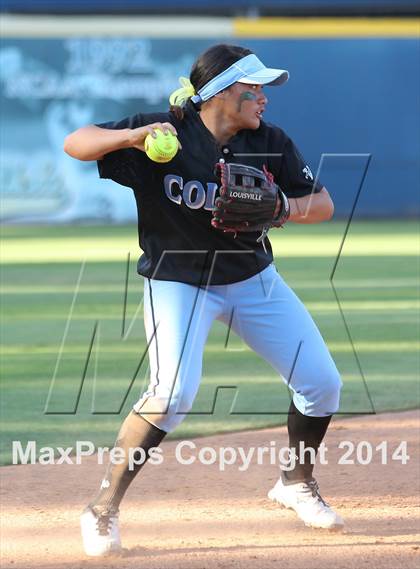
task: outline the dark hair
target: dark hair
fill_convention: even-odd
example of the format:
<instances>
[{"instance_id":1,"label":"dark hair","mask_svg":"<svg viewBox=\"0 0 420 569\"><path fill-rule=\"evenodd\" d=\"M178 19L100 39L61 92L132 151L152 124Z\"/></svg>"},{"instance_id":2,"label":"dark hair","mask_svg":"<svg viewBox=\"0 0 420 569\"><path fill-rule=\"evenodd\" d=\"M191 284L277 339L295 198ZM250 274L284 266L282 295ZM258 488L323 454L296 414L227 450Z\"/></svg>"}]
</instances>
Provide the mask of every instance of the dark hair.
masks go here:
<instances>
[{"instance_id":1,"label":"dark hair","mask_svg":"<svg viewBox=\"0 0 420 569\"><path fill-rule=\"evenodd\" d=\"M192 67L190 75L190 80L196 91L197 92L212 79L237 61L248 55L254 53L250 50L239 46L224 44L217 44L208 49L198 57ZM178 119L182 120L183 114L182 108L177 106L171 106L170 110L173 112Z\"/></svg>"}]
</instances>

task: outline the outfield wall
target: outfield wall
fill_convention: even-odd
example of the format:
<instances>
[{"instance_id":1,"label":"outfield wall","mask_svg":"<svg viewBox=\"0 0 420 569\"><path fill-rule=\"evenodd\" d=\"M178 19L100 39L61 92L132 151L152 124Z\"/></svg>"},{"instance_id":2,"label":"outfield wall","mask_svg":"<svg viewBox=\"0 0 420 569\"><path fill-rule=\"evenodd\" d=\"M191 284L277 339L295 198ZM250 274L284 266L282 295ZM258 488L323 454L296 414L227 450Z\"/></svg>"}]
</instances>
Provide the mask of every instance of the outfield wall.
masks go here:
<instances>
[{"instance_id":1,"label":"outfield wall","mask_svg":"<svg viewBox=\"0 0 420 569\"><path fill-rule=\"evenodd\" d=\"M195 57L209 45L221 41L245 45L255 51L268 65L287 68L292 76L285 88L266 88L269 103L265 119L279 125L289 133L333 196L338 216L348 216L364 178L355 215L361 217L414 216L419 214L420 139L419 135L420 93L418 74L420 63L418 20L312 20L263 19L254 21L225 19L199 20L112 18L37 20L23 18L3 20L3 39L0 49L1 113L1 218L6 221L59 222L87 220L124 222L134 219L135 209L131 192L108 181L98 181L95 164L74 161L62 152L62 142L67 133L87 123L119 118L140 111L146 112L166 108L168 95L175 88L179 75L187 75Z\"/></svg>"}]
</instances>

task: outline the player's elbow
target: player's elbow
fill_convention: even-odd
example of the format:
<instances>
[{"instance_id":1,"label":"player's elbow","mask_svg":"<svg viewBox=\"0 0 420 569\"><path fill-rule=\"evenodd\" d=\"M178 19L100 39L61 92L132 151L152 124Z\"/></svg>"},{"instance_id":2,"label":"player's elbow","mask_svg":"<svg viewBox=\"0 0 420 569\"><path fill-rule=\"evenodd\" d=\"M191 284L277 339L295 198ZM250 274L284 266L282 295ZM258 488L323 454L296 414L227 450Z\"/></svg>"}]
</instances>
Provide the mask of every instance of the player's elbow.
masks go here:
<instances>
[{"instance_id":1,"label":"player's elbow","mask_svg":"<svg viewBox=\"0 0 420 569\"><path fill-rule=\"evenodd\" d=\"M325 187L322 190L323 198L323 202L322 213L323 221L327 221L331 219L333 217L334 211L334 204L332 199Z\"/></svg>"},{"instance_id":2,"label":"player's elbow","mask_svg":"<svg viewBox=\"0 0 420 569\"><path fill-rule=\"evenodd\" d=\"M331 219L333 217L334 213L334 205L331 199L329 199L329 201L325 209L324 214L324 220L327 221Z\"/></svg>"},{"instance_id":3,"label":"player's elbow","mask_svg":"<svg viewBox=\"0 0 420 569\"><path fill-rule=\"evenodd\" d=\"M91 161L100 158L96 153L92 153L82 135L82 128L67 135L64 141L63 148L64 152L73 158L83 161Z\"/></svg>"},{"instance_id":4,"label":"player's elbow","mask_svg":"<svg viewBox=\"0 0 420 569\"><path fill-rule=\"evenodd\" d=\"M73 158L81 160L85 159L83 154L81 151L80 146L75 139L75 133L71 133L66 137L64 141L63 148L64 152Z\"/></svg>"}]
</instances>

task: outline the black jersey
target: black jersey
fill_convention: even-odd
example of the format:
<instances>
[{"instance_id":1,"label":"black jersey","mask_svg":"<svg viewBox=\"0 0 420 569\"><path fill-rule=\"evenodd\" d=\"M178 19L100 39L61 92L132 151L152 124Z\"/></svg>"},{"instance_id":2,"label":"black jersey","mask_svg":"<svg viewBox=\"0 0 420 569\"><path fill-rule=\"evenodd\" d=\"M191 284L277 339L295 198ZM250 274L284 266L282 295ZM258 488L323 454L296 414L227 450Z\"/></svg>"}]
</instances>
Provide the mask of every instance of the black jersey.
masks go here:
<instances>
[{"instance_id":1,"label":"black jersey","mask_svg":"<svg viewBox=\"0 0 420 569\"><path fill-rule=\"evenodd\" d=\"M117 150L106 155L97 163L101 178L108 178L133 189L137 205L139 244L143 252L138 263L138 272L149 278L178 281L201 286L206 284L223 285L247 279L265 268L273 261L271 244L266 239L266 251L261 243L257 243L258 233L224 233L211 226L212 208L218 193L218 183L214 173L214 166L222 158L227 162L245 163L260 169L265 165L272 173L276 182L288 197L301 197L321 190L322 184L314 182L311 171L290 138L279 128L263 122L257 130L241 130L224 145L219 144L204 124L192 103L187 103L183 120L178 120L173 113L138 114L120 121L98 124L103 128L116 129L135 128L156 122L169 122L175 126L182 148L171 162L161 164L151 161L144 152L133 148Z\"/></svg>"}]
</instances>

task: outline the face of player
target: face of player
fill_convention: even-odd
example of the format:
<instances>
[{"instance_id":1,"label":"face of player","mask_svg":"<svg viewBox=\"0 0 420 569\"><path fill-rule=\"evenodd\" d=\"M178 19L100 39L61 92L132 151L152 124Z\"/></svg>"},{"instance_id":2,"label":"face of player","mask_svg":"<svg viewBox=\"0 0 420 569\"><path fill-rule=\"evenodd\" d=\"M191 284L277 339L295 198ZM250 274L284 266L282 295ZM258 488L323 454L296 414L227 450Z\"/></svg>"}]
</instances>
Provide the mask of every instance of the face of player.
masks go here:
<instances>
[{"instance_id":1,"label":"face of player","mask_svg":"<svg viewBox=\"0 0 420 569\"><path fill-rule=\"evenodd\" d=\"M239 83L236 83L224 92L225 96L225 100L224 111L227 116L236 126L238 130L245 129L257 129L259 125L268 100L263 91L263 86Z\"/></svg>"}]
</instances>

